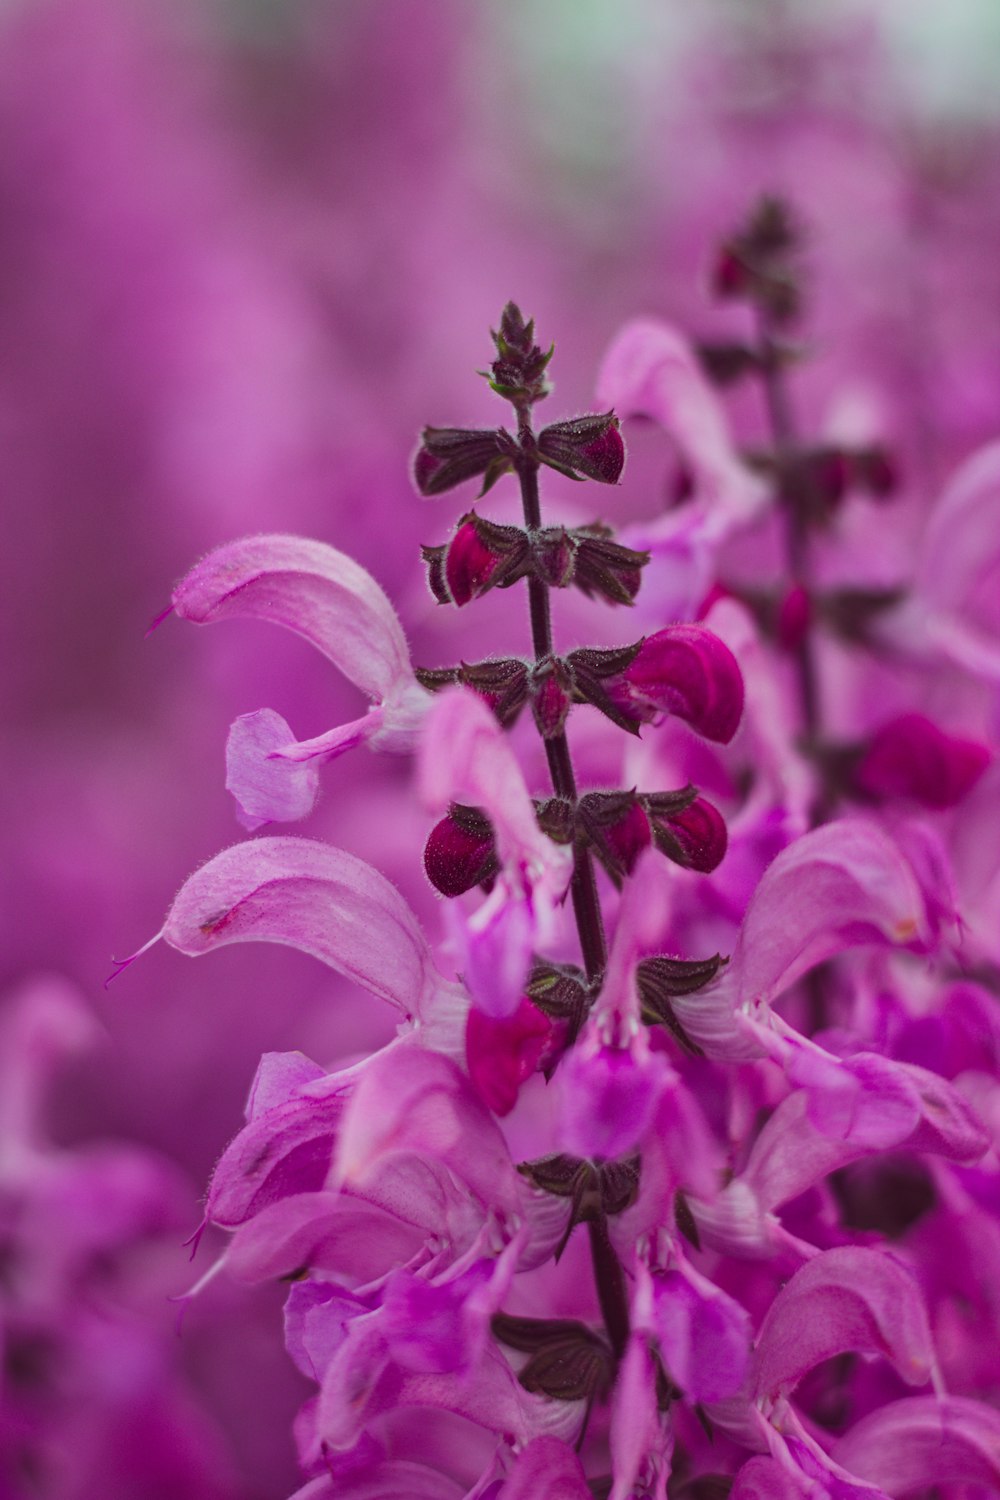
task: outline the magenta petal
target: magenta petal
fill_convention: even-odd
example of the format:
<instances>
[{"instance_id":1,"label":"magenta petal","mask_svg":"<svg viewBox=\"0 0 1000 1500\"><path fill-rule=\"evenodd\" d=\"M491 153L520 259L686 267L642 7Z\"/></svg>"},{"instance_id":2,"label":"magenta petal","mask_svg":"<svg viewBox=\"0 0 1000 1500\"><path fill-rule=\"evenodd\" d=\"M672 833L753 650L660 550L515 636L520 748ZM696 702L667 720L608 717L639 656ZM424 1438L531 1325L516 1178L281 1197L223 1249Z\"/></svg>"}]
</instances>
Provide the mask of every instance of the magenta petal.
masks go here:
<instances>
[{"instance_id":1,"label":"magenta petal","mask_svg":"<svg viewBox=\"0 0 1000 1500\"><path fill-rule=\"evenodd\" d=\"M314 762L298 764L279 758L272 758L272 752L295 739L286 721L272 709L263 709L237 719L230 728L226 750L226 786L238 803L240 821L252 832L269 821L286 822L299 820L311 813L318 791L318 771Z\"/></svg>"},{"instance_id":2,"label":"magenta petal","mask_svg":"<svg viewBox=\"0 0 1000 1500\"><path fill-rule=\"evenodd\" d=\"M772 1457L756 1456L739 1468L729 1500L805 1500L810 1493L814 1500L817 1493L812 1485L808 1489L804 1476L801 1482L788 1469Z\"/></svg>"},{"instance_id":3,"label":"magenta petal","mask_svg":"<svg viewBox=\"0 0 1000 1500\"><path fill-rule=\"evenodd\" d=\"M923 715L905 714L885 725L873 736L856 774L857 783L867 794L877 799L910 798L934 810L953 806L966 795L988 766L991 756L987 747L973 741L948 735Z\"/></svg>"},{"instance_id":4,"label":"magenta petal","mask_svg":"<svg viewBox=\"0 0 1000 1500\"><path fill-rule=\"evenodd\" d=\"M516 1103L521 1084L533 1073L553 1031L553 1022L524 998L513 1015L504 1019L495 1019L474 1008L470 1009L466 1033L466 1052L470 1078L483 1101L493 1113L502 1116L510 1112Z\"/></svg>"},{"instance_id":5,"label":"magenta petal","mask_svg":"<svg viewBox=\"0 0 1000 1500\"><path fill-rule=\"evenodd\" d=\"M732 965L742 1001L773 999L813 966L853 945L872 941L911 945L927 939L930 929L925 902L912 868L891 838L875 824L856 817L834 822L804 835L781 853L766 870L749 905L733 957Z\"/></svg>"},{"instance_id":6,"label":"magenta petal","mask_svg":"<svg viewBox=\"0 0 1000 1500\"><path fill-rule=\"evenodd\" d=\"M921 1107L918 1092L904 1070L898 1064L874 1054L859 1054L843 1061L825 1057L812 1049L803 1049L795 1053L787 1073L790 1081L804 1086L809 1092L808 1117L822 1134L851 1141L874 1150L890 1149L910 1137L920 1121Z\"/></svg>"},{"instance_id":7,"label":"magenta petal","mask_svg":"<svg viewBox=\"0 0 1000 1500\"><path fill-rule=\"evenodd\" d=\"M282 1102L253 1112L246 1127L231 1141L214 1169L206 1204L207 1217L227 1229L235 1227L278 1199L319 1189L324 1185L330 1169L336 1132L344 1107L343 1098L333 1095L318 1099L296 1093Z\"/></svg>"},{"instance_id":8,"label":"magenta petal","mask_svg":"<svg viewBox=\"0 0 1000 1500\"><path fill-rule=\"evenodd\" d=\"M558 1138L561 1149L578 1156L614 1159L634 1150L653 1123L660 1100L670 1081L670 1067L662 1054L645 1051L635 1057L629 1049L610 1046L588 1047L585 1043L568 1052L557 1073L559 1110Z\"/></svg>"},{"instance_id":9,"label":"magenta petal","mask_svg":"<svg viewBox=\"0 0 1000 1500\"><path fill-rule=\"evenodd\" d=\"M368 1305L337 1284L320 1280L304 1280L293 1285L286 1302L284 1316L286 1349L296 1365L306 1376L319 1383L346 1334L347 1329L353 1319L371 1311Z\"/></svg>"},{"instance_id":10,"label":"magenta petal","mask_svg":"<svg viewBox=\"0 0 1000 1500\"><path fill-rule=\"evenodd\" d=\"M591 1500L592 1493L579 1460L569 1446L553 1437L541 1436L533 1440L520 1453L508 1479L500 1492L500 1500L558 1500Z\"/></svg>"},{"instance_id":11,"label":"magenta petal","mask_svg":"<svg viewBox=\"0 0 1000 1500\"><path fill-rule=\"evenodd\" d=\"M751 1324L746 1310L706 1279L691 1271L674 1271L653 1277L654 1319L666 1368L686 1396L693 1401L720 1401L736 1395L742 1388L748 1366L751 1341Z\"/></svg>"},{"instance_id":12,"label":"magenta petal","mask_svg":"<svg viewBox=\"0 0 1000 1500\"><path fill-rule=\"evenodd\" d=\"M314 644L356 685L370 696L381 700L413 678L405 637L391 603L371 575L346 555L320 542L287 535L262 535L237 541L210 552L178 585L173 594L173 605L179 616L204 624L226 618L259 618L288 628Z\"/></svg>"},{"instance_id":13,"label":"magenta petal","mask_svg":"<svg viewBox=\"0 0 1000 1500\"><path fill-rule=\"evenodd\" d=\"M897 1497L932 1491L939 1485L964 1484L981 1486L991 1494L1000 1490L1000 1414L993 1407L961 1397L921 1396L901 1399L871 1413L852 1427L833 1448L833 1457L839 1465L884 1489L890 1496Z\"/></svg>"},{"instance_id":14,"label":"magenta petal","mask_svg":"<svg viewBox=\"0 0 1000 1500\"><path fill-rule=\"evenodd\" d=\"M442 982L413 913L393 886L367 863L346 852L312 840L278 837L252 840L223 851L187 879L171 907L162 934L171 945L194 957L236 941L268 941L290 945L310 954L409 1015L416 1015Z\"/></svg>"},{"instance_id":15,"label":"magenta petal","mask_svg":"<svg viewBox=\"0 0 1000 1500\"><path fill-rule=\"evenodd\" d=\"M639 652L624 674L633 702L659 713L671 713L687 721L701 737L728 744L738 728L744 705L743 679L735 658L727 646L709 630L694 624L675 624L645 638Z\"/></svg>"},{"instance_id":16,"label":"magenta petal","mask_svg":"<svg viewBox=\"0 0 1000 1500\"><path fill-rule=\"evenodd\" d=\"M918 1285L911 1272L889 1254L863 1248L845 1247L823 1252L797 1271L775 1298L758 1333L755 1361L754 1388L757 1399L772 1398L791 1390L808 1371L825 1360L849 1351L884 1355L908 1384L921 1385L930 1378L934 1357L927 1317Z\"/></svg>"},{"instance_id":17,"label":"magenta petal","mask_svg":"<svg viewBox=\"0 0 1000 1500\"><path fill-rule=\"evenodd\" d=\"M459 914L456 923L459 968L475 1006L485 1014L496 1019L509 1018L515 1013L522 999L537 935L537 925L529 900L509 890L505 880L500 879L487 900L471 917Z\"/></svg>"}]
</instances>

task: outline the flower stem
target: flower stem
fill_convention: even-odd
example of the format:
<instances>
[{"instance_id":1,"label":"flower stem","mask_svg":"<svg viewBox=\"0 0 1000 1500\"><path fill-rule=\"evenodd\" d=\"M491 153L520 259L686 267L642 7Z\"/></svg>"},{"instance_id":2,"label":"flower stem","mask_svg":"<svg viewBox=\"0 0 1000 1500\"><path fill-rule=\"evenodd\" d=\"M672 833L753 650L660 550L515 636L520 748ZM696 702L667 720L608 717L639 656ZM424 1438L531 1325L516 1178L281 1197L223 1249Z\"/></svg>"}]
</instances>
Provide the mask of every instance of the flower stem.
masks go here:
<instances>
[{"instance_id":1,"label":"flower stem","mask_svg":"<svg viewBox=\"0 0 1000 1500\"><path fill-rule=\"evenodd\" d=\"M794 462L798 441L796 426L772 328L766 315L761 314L759 336L763 389L780 472L785 476ZM819 683L811 629L807 626L794 650L804 731L809 746L815 743L820 727ZM785 504L785 533L786 561L791 581L809 589L808 533L802 505L796 502L809 497L792 497Z\"/></svg>"},{"instance_id":2,"label":"flower stem","mask_svg":"<svg viewBox=\"0 0 1000 1500\"><path fill-rule=\"evenodd\" d=\"M629 1338L629 1314L624 1274L608 1233L607 1220L603 1213L588 1224L591 1257L597 1294L609 1341L618 1360L623 1356ZM587 979L594 980L603 974L607 964L607 948L592 859L586 846L575 845L570 891ZM537 458L531 453L532 435L528 409L518 411L520 437L525 451L518 466L525 526L531 533L540 529L541 521ZM533 646L536 662L552 656L553 645L548 584L534 576L528 578L529 608ZM556 795L576 805L577 789L568 740L564 731L544 741L551 779Z\"/></svg>"},{"instance_id":3,"label":"flower stem","mask_svg":"<svg viewBox=\"0 0 1000 1500\"><path fill-rule=\"evenodd\" d=\"M587 978L594 980L603 972L607 961L607 949L593 866L588 849L575 847L571 894ZM536 662L548 658L553 652L551 617L548 585L541 579L533 576L528 579L529 607L533 646ZM577 790L567 736L561 733L544 741L550 774L556 795L576 804ZM525 525L531 533L540 529L541 519L538 480L538 460L527 454L518 466ZM519 424L522 440L526 433L530 437L530 421L522 417Z\"/></svg>"}]
</instances>

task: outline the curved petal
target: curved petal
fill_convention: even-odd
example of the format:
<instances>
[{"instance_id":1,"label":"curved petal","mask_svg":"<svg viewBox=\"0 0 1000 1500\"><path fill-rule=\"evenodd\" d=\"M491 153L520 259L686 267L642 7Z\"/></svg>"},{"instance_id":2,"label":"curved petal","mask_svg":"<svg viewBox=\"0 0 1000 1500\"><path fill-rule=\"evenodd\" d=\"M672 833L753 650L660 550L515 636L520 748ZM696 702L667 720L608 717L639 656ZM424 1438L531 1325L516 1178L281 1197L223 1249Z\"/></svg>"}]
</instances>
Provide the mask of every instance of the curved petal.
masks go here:
<instances>
[{"instance_id":1,"label":"curved petal","mask_svg":"<svg viewBox=\"0 0 1000 1500\"><path fill-rule=\"evenodd\" d=\"M687 340L670 325L655 319L637 319L625 325L603 358L596 386L600 405L614 407L620 417L643 416L658 422L673 438L697 485L716 508L727 512L734 522L751 520L767 501L767 488L740 461L733 446L722 404L703 373Z\"/></svg>"},{"instance_id":2,"label":"curved petal","mask_svg":"<svg viewBox=\"0 0 1000 1500\"><path fill-rule=\"evenodd\" d=\"M351 558L324 543L290 535L272 534L246 538L216 549L194 567L176 587L172 600L177 615L202 624L228 618L258 618L280 625L304 637L328 657L349 680L373 698L384 699L400 684L414 680L403 630L390 601L371 575Z\"/></svg>"},{"instance_id":3,"label":"curved petal","mask_svg":"<svg viewBox=\"0 0 1000 1500\"><path fill-rule=\"evenodd\" d=\"M354 1091L342 1122L331 1179L336 1183L362 1183L383 1159L403 1152L443 1163L486 1208L493 1207L511 1215L519 1215L524 1187L515 1170L502 1133L464 1075L446 1057L416 1046L385 1049L370 1061Z\"/></svg>"},{"instance_id":4,"label":"curved petal","mask_svg":"<svg viewBox=\"0 0 1000 1500\"><path fill-rule=\"evenodd\" d=\"M790 1391L809 1370L833 1356L850 1351L885 1356L909 1385L921 1385L930 1378L935 1362L926 1312L916 1280L902 1263L879 1251L845 1245L820 1254L798 1270L775 1297L759 1331L755 1355L754 1392L757 1400L773 1399Z\"/></svg>"},{"instance_id":5,"label":"curved petal","mask_svg":"<svg viewBox=\"0 0 1000 1500\"><path fill-rule=\"evenodd\" d=\"M908 1397L885 1406L862 1419L836 1443L832 1456L839 1465L884 1489L890 1496L901 1497L934 1489L939 1483L980 1485L993 1494L1000 1489L1000 1414L993 1408L963 1397Z\"/></svg>"},{"instance_id":6,"label":"curved petal","mask_svg":"<svg viewBox=\"0 0 1000 1500\"><path fill-rule=\"evenodd\" d=\"M851 817L811 831L781 852L767 869L749 905L731 964L741 1002L771 1001L815 965L853 945L877 940L902 945L926 944L931 934L926 905L912 868L891 838L872 822Z\"/></svg>"},{"instance_id":7,"label":"curved petal","mask_svg":"<svg viewBox=\"0 0 1000 1500\"><path fill-rule=\"evenodd\" d=\"M1000 673L1000 607L1000 553L996 547L1000 531L1000 442L993 442L972 455L955 473L929 516L917 578L917 588L921 604L931 610L930 630L949 654L971 669L994 676Z\"/></svg>"},{"instance_id":8,"label":"curved petal","mask_svg":"<svg viewBox=\"0 0 1000 1500\"><path fill-rule=\"evenodd\" d=\"M444 982L435 969L429 947L408 904L378 871L354 855L317 841L287 837L254 839L222 851L188 878L172 904L162 934L171 945L194 957L236 941L268 941L290 945L310 954L410 1016L416 1016Z\"/></svg>"}]
</instances>

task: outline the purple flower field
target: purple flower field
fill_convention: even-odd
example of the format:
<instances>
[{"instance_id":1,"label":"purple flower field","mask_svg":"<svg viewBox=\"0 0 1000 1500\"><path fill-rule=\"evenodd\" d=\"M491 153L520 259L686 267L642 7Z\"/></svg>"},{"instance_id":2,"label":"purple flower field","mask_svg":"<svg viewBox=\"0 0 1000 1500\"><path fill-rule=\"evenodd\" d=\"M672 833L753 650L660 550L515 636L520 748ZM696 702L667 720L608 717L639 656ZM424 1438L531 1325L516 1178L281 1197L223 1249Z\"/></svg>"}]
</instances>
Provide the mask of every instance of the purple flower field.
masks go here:
<instances>
[{"instance_id":1,"label":"purple flower field","mask_svg":"<svg viewBox=\"0 0 1000 1500\"><path fill-rule=\"evenodd\" d=\"M985 1500L1000 1493L1000 111L1000 30L988 3L938 12L892 0L621 0L378 0L12 0L0 16L0 375L9 571L0 606L4 874L0 1072L0 1500Z\"/></svg>"}]
</instances>

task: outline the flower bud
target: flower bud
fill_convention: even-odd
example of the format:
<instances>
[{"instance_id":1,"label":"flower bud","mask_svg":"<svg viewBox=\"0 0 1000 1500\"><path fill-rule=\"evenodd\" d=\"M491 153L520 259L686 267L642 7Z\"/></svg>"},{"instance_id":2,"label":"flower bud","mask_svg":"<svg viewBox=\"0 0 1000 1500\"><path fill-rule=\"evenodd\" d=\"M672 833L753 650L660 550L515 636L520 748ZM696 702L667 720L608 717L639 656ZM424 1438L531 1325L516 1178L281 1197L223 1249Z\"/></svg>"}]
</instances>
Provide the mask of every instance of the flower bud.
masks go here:
<instances>
[{"instance_id":1,"label":"flower bud","mask_svg":"<svg viewBox=\"0 0 1000 1500\"><path fill-rule=\"evenodd\" d=\"M791 652L795 651L805 638L811 625L812 611L809 594L801 585L797 584L791 587L778 605L776 624L776 630L778 641L785 650Z\"/></svg>"},{"instance_id":2,"label":"flower bud","mask_svg":"<svg viewBox=\"0 0 1000 1500\"><path fill-rule=\"evenodd\" d=\"M941 809L954 806L966 795L985 770L991 758L988 749L977 742L948 735L930 720L919 714L905 714L885 725L874 735L855 774L856 783L863 793L878 800L900 797L912 799L930 808Z\"/></svg>"},{"instance_id":3,"label":"flower bud","mask_svg":"<svg viewBox=\"0 0 1000 1500\"><path fill-rule=\"evenodd\" d=\"M580 799L577 814L579 825L616 886L625 875L631 875L640 855L651 844L653 835L648 817L641 800L631 791L604 793L589 793Z\"/></svg>"},{"instance_id":4,"label":"flower bud","mask_svg":"<svg viewBox=\"0 0 1000 1500\"><path fill-rule=\"evenodd\" d=\"M741 673L732 652L715 634L700 626L676 623L646 638L617 685L608 684L609 693L621 709L637 723L650 722L661 714L671 713L687 721L701 737L727 744L736 732L743 709L744 691Z\"/></svg>"},{"instance_id":5,"label":"flower bud","mask_svg":"<svg viewBox=\"0 0 1000 1500\"><path fill-rule=\"evenodd\" d=\"M537 663L529 675L529 690L534 717L540 733L546 741L561 734L573 700L572 678L564 663L553 655Z\"/></svg>"},{"instance_id":6,"label":"flower bud","mask_svg":"<svg viewBox=\"0 0 1000 1500\"><path fill-rule=\"evenodd\" d=\"M459 608L487 590L500 562L499 555L488 548L480 537L475 522L470 519L461 524L446 550L444 573L450 598Z\"/></svg>"},{"instance_id":7,"label":"flower bud","mask_svg":"<svg viewBox=\"0 0 1000 1500\"><path fill-rule=\"evenodd\" d=\"M429 880L441 894L453 898L492 878L498 870L493 831L488 819L475 809L453 806L447 815L431 831L424 850L424 867Z\"/></svg>"},{"instance_id":8,"label":"flower bud","mask_svg":"<svg viewBox=\"0 0 1000 1500\"><path fill-rule=\"evenodd\" d=\"M707 874L717 867L726 853L728 837L725 821L713 804L700 797L694 797L687 806L677 811L657 812L657 798L653 795L643 799L650 817L653 839L660 851L678 865Z\"/></svg>"},{"instance_id":9,"label":"flower bud","mask_svg":"<svg viewBox=\"0 0 1000 1500\"><path fill-rule=\"evenodd\" d=\"M625 450L618 420L611 411L603 414L585 416L549 425L537 437L537 452L543 462L572 478L589 478L605 484L617 484L624 466Z\"/></svg>"},{"instance_id":10,"label":"flower bud","mask_svg":"<svg viewBox=\"0 0 1000 1500\"><path fill-rule=\"evenodd\" d=\"M463 606L494 587L506 587L525 575L532 565L527 534L520 528L495 524L470 512L460 519L455 534L446 547L425 547L421 550L428 569L428 582L438 602Z\"/></svg>"},{"instance_id":11,"label":"flower bud","mask_svg":"<svg viewBox=\"0 0 1000 1500\"><path fill-rule=\"evenodd\" d=\"M434 497L471 478L484 473L499 459L503 464L501 472L510 467L510 454L514 441L501 430L469 430L426 427L422 434L421 444L413 458L413 477L418 492L424 497Z\"/></svg>"}]
</instances>

